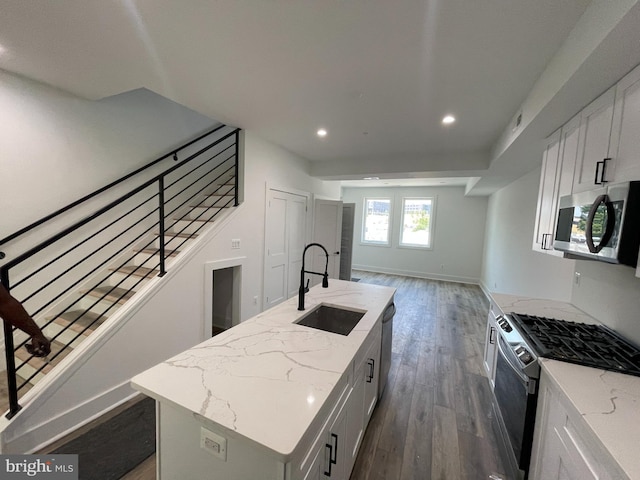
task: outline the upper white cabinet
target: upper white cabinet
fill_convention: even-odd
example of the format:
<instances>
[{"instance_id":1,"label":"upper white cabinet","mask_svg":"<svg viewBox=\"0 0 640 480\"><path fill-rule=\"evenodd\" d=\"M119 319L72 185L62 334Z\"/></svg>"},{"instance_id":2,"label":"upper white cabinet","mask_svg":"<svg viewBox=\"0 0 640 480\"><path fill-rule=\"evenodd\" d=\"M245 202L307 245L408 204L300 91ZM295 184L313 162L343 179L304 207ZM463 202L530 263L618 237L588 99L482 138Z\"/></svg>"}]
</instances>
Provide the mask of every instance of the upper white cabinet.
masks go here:
<instances>
[{"instance_id":1,"label":"upper white cabinet","mask_svg":"<svg viewBox=\"0 0 640 480\"><path fill-rule=\"evenodd\" d=\"M615 87L605 92L581 112L578 152L573 185L573 193L590 190L602 185L611 179L615 166L615 159L609 159L609 143L613 116L615 92Z\"/></svg>"},{"instance_id":2,"label":"upper white cabinet","mask_svg":"<svg viewBox=\"0 0 640 480\"><path fill-rule=\"evenodd\" d=\"M640 180L640 65L580 112L559 130L548 138L543 155L537 210L535 220L533 250L560 256L564 255L552 249L555 231L559 198L563 196L603 187L609 184Z\"/></svg>"},{"instance_id":3,"label":"upper white cabinet","mask_svg":"<svg viewBox=\"0 0 640 480\"><path fill-rule=\"evenodd\" d=\"M557 197L559 173L560 131L556 131L548 140L543 157L538 200L534 231L533 249L540 251L551 249L553 241L553 229L555 214L555 205L557 205Z\"/></svg>"},{"instance_id":4,"label":"upper white cabinet","mask_svg":"<svg viewBox=\"0 0 640 480\"><path fill-rule=\"evenodd\" d=\"M634 180L640 180L640 65L622 79L616 86L613 122L609 154L615 162L615 171L611 172L613 174L612 182L620 182Z\"/></svg>"},{"instance_id":5,"label":"upper white cabinet","mask_svg":"<svg viewBox=\"0 0 640 480\"><path fill-rule=\"evenodd\" d=\"M581 115L577 115L561 129L557 131L548 138L543 158L537 209L534 229L533 250L558 256L563 256L562 252L553 249L553 241L556 227L558 207L560 196L572 194L575 167L578 150Z\"/></svg>"}]
</instances>

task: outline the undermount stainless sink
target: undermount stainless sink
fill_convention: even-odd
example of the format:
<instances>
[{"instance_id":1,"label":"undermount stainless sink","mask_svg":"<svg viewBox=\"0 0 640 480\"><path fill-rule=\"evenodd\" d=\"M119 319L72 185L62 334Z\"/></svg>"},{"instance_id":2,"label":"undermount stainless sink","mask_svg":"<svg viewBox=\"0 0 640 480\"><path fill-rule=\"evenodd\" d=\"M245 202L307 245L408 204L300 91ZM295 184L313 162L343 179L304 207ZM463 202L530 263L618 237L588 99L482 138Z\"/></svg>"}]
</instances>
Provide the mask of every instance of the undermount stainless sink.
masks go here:
<instances>
[{"instance_id":1,"label":"undermount stainless sink","mask_svg":"<svg viewBox=\"0 0 640 480\"><path fill-rule=\"evenodd\" d=\"M294 323L305 326L329 332L347 336L364 316L366 312L353 311L325 305L322 305L312 310Z\"/></svg>"}]
</instances>

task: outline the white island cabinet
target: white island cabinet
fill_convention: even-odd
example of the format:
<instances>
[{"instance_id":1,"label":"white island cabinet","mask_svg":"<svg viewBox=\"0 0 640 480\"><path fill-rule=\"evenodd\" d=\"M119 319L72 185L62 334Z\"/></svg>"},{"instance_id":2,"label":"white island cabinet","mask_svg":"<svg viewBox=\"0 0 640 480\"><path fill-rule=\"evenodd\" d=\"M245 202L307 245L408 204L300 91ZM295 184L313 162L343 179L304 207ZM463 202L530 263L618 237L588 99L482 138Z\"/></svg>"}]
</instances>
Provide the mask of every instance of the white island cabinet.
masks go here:
<instances>
[{"instance_id":1,"label":"white island cabinet","mask_svg":"<svg viewBox=\"0 0 640 480\"><path fill-rule=\"evenodd\" d=\"M157 400L157 474L159 479L283 480L348 479L377 397L377 380L380 351L382 313L393 300L394 288L331 279L329 288L314 287L305 297L306 311L297 311L297 298L293 298L132 378L133 387ZM340 335L295 323L320 304L365 313L349 335Z\"/></svg>"}]
</instances>

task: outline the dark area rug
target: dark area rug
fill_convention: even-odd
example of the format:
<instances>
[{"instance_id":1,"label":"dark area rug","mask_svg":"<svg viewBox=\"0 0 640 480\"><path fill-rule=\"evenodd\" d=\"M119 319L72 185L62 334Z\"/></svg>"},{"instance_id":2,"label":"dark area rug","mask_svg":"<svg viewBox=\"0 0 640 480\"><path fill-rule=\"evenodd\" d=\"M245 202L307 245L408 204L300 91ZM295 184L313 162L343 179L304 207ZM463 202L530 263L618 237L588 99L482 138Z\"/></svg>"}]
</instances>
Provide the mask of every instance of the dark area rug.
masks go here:
<instances>
[{"instance_id":1,"label":"dark area rug","mask_svg":"<svg viewBox=\"0 0 640 480\"><path fill-rule=\"evenodd\" d=\"M79 480L115 480L119 479L155 452L155 401L150 398L145 398L124 411L50 453L65 454L79 454Z\"/></svg>"}]
</instances>

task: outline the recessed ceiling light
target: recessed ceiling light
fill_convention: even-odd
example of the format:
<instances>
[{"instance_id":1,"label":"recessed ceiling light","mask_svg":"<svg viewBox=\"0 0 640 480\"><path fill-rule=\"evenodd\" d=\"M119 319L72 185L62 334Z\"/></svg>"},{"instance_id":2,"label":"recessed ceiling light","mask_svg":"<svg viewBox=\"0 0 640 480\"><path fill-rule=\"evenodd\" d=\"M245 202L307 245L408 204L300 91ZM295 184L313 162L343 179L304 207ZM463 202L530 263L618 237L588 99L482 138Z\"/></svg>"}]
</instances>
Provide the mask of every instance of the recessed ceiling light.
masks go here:
<instances>
[{"instance_id":1,"label":"recessed ceiling light","mask_svg":"<svg viewBox=\"0 0 640 480\"><path fill-rule=\"evenodd\" d=\"M379 180L379 177L364 177L363 180Z\"/></svg>"},{"instance_id":2,"label":"recessed ceiling light","mask_svg":"<svg viewBox=\"0 0 640 480\"><path fill-rule=\"evenodd\" d=\"M446 125L454 123L456 119L455 118L455 117L451 115L447 115L442 119L442 123Z\"/></svg>"},{"instance_id":3,"label":"recessed ceiling light","mask_svg":"<svg viewBox=\"0 0 640 480\"><path fill-rule=\"evenodd\" d=\"M325 137L328 133L326 129L322 128L317 131L317 135L320 137Z\"/></svg>"}]
</instances>

